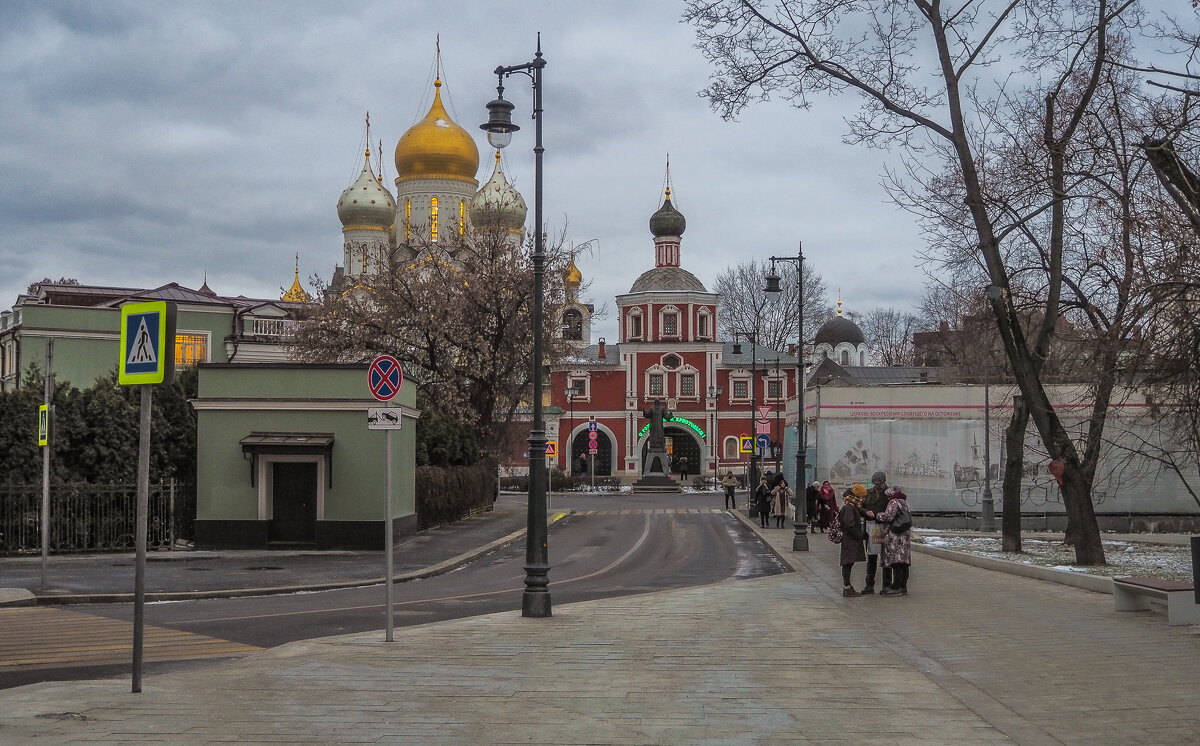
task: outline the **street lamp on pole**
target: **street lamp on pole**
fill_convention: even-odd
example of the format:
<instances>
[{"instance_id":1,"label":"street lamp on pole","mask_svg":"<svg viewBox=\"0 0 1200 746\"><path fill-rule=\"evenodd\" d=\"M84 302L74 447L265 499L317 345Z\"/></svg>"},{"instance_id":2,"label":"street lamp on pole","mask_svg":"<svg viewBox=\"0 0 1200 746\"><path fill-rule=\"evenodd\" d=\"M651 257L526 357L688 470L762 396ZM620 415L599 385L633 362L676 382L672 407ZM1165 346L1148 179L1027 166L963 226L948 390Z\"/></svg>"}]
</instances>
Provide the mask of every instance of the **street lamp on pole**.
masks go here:
<instances>
[{"instance_id":1,"label":"street lamp on pole","mask_svg":"<svg viewBox=\"0 0 1200 746\"><path fill-rule=\"evenodd\" d=\"M719 434L717 426L717 409L719 400L723 393L723 387L715 384L710 384L707 391L708 399L712 404L712 410L710 428L710 457L712 461L714 470L714 477L718 476L718 470L717 465L718 457L716 448L719 441Z\"/></svg>"},{"instance_id":2,"label":"street lamp on pole","mask_svg":"<svg viewBox=\"0 0 1200 746\"><path fill-rule=\"evenodd\" d=\"M795 476L796 486L794 490L796 507L794 524L793 551L809 551L807 521L803 492L806 482L806 449L807 445L804 398L805 382L804 344L803 267L804 257L801 244L795 257L770 257L771 264L771 272L766 278L765 292L769 294L781 293L780 278L775 270L776 263L788 262L796 265L798 329L798 335L796 352L797 428L796 471Z\"/></svg>"},{"instance_id":3,"label":"street lamp on pole","mask_svg":"<svg viewBox=\"0 0 1200 746\"><path fill-rule=\"evenodd\" d=\"M512 66L499 66L493 71L498 77L497 98L487 104L489 120L479 127L487 132L489 144L499 149L509 145L513 133L521 128L510 121L514 105L503 98L504 78L515 73L525 74L532 80L533 118L535 122L535 190L534 243L531 253L533 277L533 296L531 306L533 338L532 378L533 420L529 443L529 483L524 590L522 600L522 617L552 617L547 540L546 466L545 462L546 438L542 401L543 363L543 280L545 261L543 238L543 218L542 71L546 64L541 51L539 32L536 53L532 61Z\"/></svg>"},{"instance_id":4,"label":"street lamp on pole","mask_svg":"<svg viewBox=\"0 0 1200 746\"><path fill-rule=\"evenodd\" d=\"M989 389L990 345L986 352L987 356L984 362L984 385L985 403L984 414L985 436L984 440L985 482L982 500L981 531L990 532L995 531L995 518L993 494L991 489L990 466L990 393ZM985 292L990 302L998 300L1002 292L1000 287L994 284L989 284Z\"/></svg>"},{"instance_id":5,"label":"street lamp on pole","mask_svg":"<svg viewBox=\"0 0 1200 746\"><path fill-rule=\"evenodd\" d=\"M569 403L570 411L569 429L566 437L564 440L564 446L567 454L568 472L574 475L575 469L575 459L573 447L574 411L574 400L579 392L570 382L565 389L564 394Z\"/></svg>"},{"instance_id":6,"label":"street lamp on pole","mask_svg":"<svg viewBox=\"0 0 1200 746\"><path fill-rule=\"evenodd\" d=\"M758 509L755 497L755 493L758 483L758 465L757 461L758 451L756 426L757 420L756 377L756 357L758 332L756 328L753 332L733 331L732 335L735 341L732 354L741 355L742 351L739 339L748 339L751 344L752 359L751 364L750 397L750 414L752 435L755 443L754 450L751 454L749 474L747 479L749 495L749 502L748 515L753 518L758 516Z\"/></svg>"}]
</instances>

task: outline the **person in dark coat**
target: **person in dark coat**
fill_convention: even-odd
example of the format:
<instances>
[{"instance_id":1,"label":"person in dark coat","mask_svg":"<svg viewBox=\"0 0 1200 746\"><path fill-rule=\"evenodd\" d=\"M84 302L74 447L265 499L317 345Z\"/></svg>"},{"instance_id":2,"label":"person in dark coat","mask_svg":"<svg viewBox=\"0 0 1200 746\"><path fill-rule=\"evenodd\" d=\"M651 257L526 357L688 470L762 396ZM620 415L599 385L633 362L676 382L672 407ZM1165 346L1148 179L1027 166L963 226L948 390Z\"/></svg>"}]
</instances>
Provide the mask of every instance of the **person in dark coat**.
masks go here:
<instances>
[{"instance_id":1,"label":"person in dark coat","mask_svg":"<svg viewBox=\"0 0 1200 746\"><path fill-rule=\"evenodd\" d=\"M855 589L850 581L853 563L866 560L864 541L866 535L865 526L859 507L868 492L863 484L855 484L853 488L846 491L843 497L844 502L837 516L844 536L840 548L840 561L842 572L844 597L858 597L863 595Z\"/></svg>"},{"instance_id":2,"label":"person in dark coat","mask_svg":"<svg viewBox=\"0 0 1200 746\"><path fill-rule=\"evenodd\" d=\"M809 533L816 533L818 520L817 513L820 489L820 482L814 481L805 489L806 512L806 516L809 526Z\"/></svg>"},{"instance_id":3,"label":"person in dark coat","mask_svg":"<svg viewBox=\"0 0 1200 746\"><path fill-rule=\"evenodd\" d=\"M861 507L862 512L868 520L867 527L867 565L865 585L861 592L865 595L875 594L874 586L879 557L883 546L884 534L889 530L887 525L877 521L876 516L886 510L888 503L888 498L885 493L887 488L886 474L882 471L877 471L871 476L872 485ZM891 568L885 565L882 576L882 588L890 588L892 581Z\"/></svg>"},{"instance_id":4,"label":"person in dark coat","mask_svg":"<svg viewBox=\"0 0 1200 746\"><path fill-rule=\"evenodd\" d=\"M755 504L757 509L760 520L760 527L765 528L769 527L769 523L770 509L772 497L772 489L768 481L767 474L760 477L759 484L754 493Z\"/></svg>"},{"instance_id":5,"label":"person in dark coat","mask_svg":"<svg viewBox=\"0 0 1200 746\"><path fill-rule=\"evenodd\" d=\"M822 532L829 528L838 511L838 506L833 488L829 481L825 481L822 486L819 495L819 502L818 507L819 517L818 526Z\"/></svg>"}]
</instances>

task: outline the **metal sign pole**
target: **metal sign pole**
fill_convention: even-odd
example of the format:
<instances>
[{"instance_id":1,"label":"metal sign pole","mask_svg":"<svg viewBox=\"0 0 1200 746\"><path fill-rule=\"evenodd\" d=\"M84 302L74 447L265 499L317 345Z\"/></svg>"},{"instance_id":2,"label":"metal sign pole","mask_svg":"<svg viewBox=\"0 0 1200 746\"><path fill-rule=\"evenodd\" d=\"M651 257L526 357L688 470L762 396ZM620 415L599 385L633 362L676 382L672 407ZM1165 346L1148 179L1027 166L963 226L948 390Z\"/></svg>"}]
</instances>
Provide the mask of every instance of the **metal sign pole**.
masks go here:
<instances>
[{"instance_id":1,"label":"metal sign pole","mask_svg":"<svg viewBox=\"0 0 1200 746\"><path fill-rule=\"evenodd\" d=\"M144 384L139 386L141 398L140 420L135 541L136 550L132 688L132 693L141 693L141 685L143 661L145 581L149 472L152 399L152 385Z\"/></svg>"},{"instance_id":2,"label":"metal sign pole","mask_svg":"<svg viewBox=\"0 0 1200 746\"><path fill-rule=\"evenodd\" d=\"M41 524L41 588L48 589L48 559L50 539L50 496L49 492L50 470L50 416L53 394L53 377L52 372L53 350L53 339L46 339L44 399L47 410L45 414L46 443L43 447L43 482ZM39 420L39 431L43 424Z\"/></svg>"},{"instance_id":3,"label":"metal sign pole","mask_svg":"<svg viewBox=\"0 0 1200 746\"><path fill-rule=\"evenodd\" d=\"M393 536L392 471L392 429L387 429L385 439L386 456L385 501L385 565L386 629L385 641L392 642L394 625L393 612L394 577Z\"/></svg>"}]
</instances>

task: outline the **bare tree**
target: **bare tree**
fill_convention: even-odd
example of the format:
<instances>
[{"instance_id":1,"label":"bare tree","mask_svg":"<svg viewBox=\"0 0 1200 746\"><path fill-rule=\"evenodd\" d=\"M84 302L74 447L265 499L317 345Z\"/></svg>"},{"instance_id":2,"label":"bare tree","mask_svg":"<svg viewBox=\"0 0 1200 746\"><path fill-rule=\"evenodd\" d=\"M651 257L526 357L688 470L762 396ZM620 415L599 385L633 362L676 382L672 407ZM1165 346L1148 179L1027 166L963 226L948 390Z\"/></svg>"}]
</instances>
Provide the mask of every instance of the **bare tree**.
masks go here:
<instances>
[{"instance_id":1,"label":"bare tree","mask_svg":"<svg viewBox=\"0 0 1200 746\"><path fill-rule=\"evenodd\" d=\"M864 106L849 122L849 142L900 147L909 157L894 182L900 204L915 205L906 187L923 198L924 209L937 214L961 236L956 259L963 266L972 264L996 291L990 300L994 320L1022 401L1052 457L1063 465L1062 494L1078 563L1088 565L1105 563L1091 495L1091 478L1082 453L1055 410L1046 391L1042 367L1062 313L1069 187L1075 178L1068 163L1073 144L1109 63L1110 42L1141 21L1136 0L1063 1L947 4L936 0L858 4L847 0L801 0L773 3L756 0L689 0L684 16L698 28L699 47L716 67L713 81L704 93L716 110L729 119L753 101L777 95L804 109L816 94L858 93ZM1039 149L1043 177L1030 185L1024 202L1034 209L1009 215L992 197L1001 184L1014 147ZM1014 292L1026 288L1040 310L1032 316ZM1014 76L1026 82L1026 94L1014 97L1008 89ZM1022 321L1040 319L1031 336ZM1037 139L1024 138L1019 127L1040 133ZM999 64L1003 60L1021 60L1020 69Z\"/></svg>"},{"instance_id":2,"label":"bare tree","mask_svg":"<svg viewBox=\"0 0 1200 746\"><path fill-rule=\"evenodd\" d=\"M462 243L436 243L416 238L384 259L375 271L341 287L332 287L318 278L314 282L319 302L299 324L290 349L294 358L310 361L364 362L383 352L400 359L408 378L416 383L421 400L474 427L481 448L487 456L497 457L519 407L532 401L530 360L534 333L531 316L532 280L529 239L522 246L508 230L488 226L474 229ZM569 258L560 241L546 247L544 345L547 365L566 352L561 339L550 332L556 315L552 310L564 302L563 270Z\"/></svg>"},{"instance_id":3,"label":"bare tree","mask_svg":"<svg viewBox=\"0 0 1200 746\"><path fill-rule=\"evenodd\" d=\"M751 259L725 269L717 276L713 291L721 293L721 304L718 322L720 335L725 339L731 338L733 331L758 333L760 344L783 353L788 351L788 340L795 340L799 328L797 286L794 265L776 266L780 278L781 292L775 297L764 292L765 278L770 269L769 263ZM816 329L830 316L826 286L821 274L813 270L810 262L806 260L804 270L804 311L806 347Z\"/></svg>"},{"instance_id":4,"label":"bare tree","mask_svg":"<svg viewBox=\"0 0 1200 746\"><path fill-rule=\"evenodd\" d=\"M875 364L889 366L907 366L916 364L912 340L912 335L916 328L917 320L915 315L892 308L876 308L866 313L860 325Z\"/></svg>"}]
</instances>

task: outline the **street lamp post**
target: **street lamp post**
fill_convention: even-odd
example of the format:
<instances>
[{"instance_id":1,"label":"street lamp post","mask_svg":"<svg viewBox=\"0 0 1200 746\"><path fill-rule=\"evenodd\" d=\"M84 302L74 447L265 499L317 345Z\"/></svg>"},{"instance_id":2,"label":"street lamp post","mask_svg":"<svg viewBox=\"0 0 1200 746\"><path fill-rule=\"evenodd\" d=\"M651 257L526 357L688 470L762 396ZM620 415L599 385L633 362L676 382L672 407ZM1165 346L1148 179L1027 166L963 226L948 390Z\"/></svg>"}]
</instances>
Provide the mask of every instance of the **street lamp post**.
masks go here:
<instances>
[{"instance_id":1,"label":"street lamp post","mask_svg":"<svg viewBox=\"0 0 1200 746\"><path fill-rule=\"evenodd\" d=\"M752 435L755 443L754 450L751 454L748 480L749 503L748 514L750 518L758 517L758 509L755 497L758 481L758 464L756 459L758 455L757 434L756 430L757 416L756 384L755 379L757 375L756 366L756 357L758 332L756 328L753 332L735 331L731 334L735 341L733 352L736 356L741 354L741 344L736 340L743 339L750 339L752 355L751 367L750 394L750 415Z\"/></svg>"},{"instance_id":2,"label":"street lamp post","mask_svg":"<svg viewBox=\"0 0 1200 746\"><path fill-rule=\"evenodd\" d=\"M567 456L568 472L573 474L575 467L573 448L574 408L574 400L578 392L573 385L568 385L564 392L565 396L569 402L570 412L569 428L564 444Z\"/></svg>"},{"instance_id":3,"label":"street lamp post","mask_svg":"<svg viewBox=\"0 0 1200 746\"><path fill-rule=\"evenodd\" d=\"M782 399L783 387L783 382L779 375L779 364L780 360L776 356L775 363L775 383L779 388L778 392L779 396L776 402L776 426L774 432L779 440L782 440L782 429L780 426L780 419L782 411L782 403L778 399ZM777 472L782 474L782 444L777 440L772 446L773 454ZM802 475L795 477L796 485L794 489L798 489L802 479ZM770 393L770 389L768 384L768 396Z\"/></svg>"},{"instance_id":4,"label":"street lamp post","mask_svg":"<svg viewBox=\"0 0 1200 746\"><path fill-rule=\"evenodd\" d=\"M797 432L798 438L796 456L795 518L794 522L793 551L809 551L809 546L805 502L802 491L805 487L806 477L806 449L807 445L804 397L805 382L804 345L803 270L804 258L801 244L795 257L769 257L772 264L770 275L766 278L765 292L775 294L781 292L780 279L775 270L776 262L787 262L795 264L797 271L797 291L798 337L796 353L797 423Z\"/></svg>"},{"instance_id":5,"label":"street lamp post","mask_svg":"<svg viewBox=\"0 0 1200 746\"><path fill-rule=\"evenodd\" d=\"M545 261L543 238L543 218L542 71L546 64L541 51L539 32L535 56L532 61L512 66L498 66L494 71L498 77L497 98L486 105L490 119L480 127L487 132L489 144L499 149L508 145L514 132L520 129L510 120L514 105L503 98L504 79L515 72L526 75L532 80L533 118L535 122L535 190L534 243L531 253L533 276L532 320L533 338L532 378L533 420L529 443L529 483L525 569L526 573L522 602L522 617L552 617L547 541L546 468L545 461L546 437L542 403L543 359L543 280Z\"/></svg>"},{"instance_id":6,"label":"street lamp post","mask_svg":"<svg viewBox=\"0 0 1200 746\"><path fill-rule=\"evenodd\" d=\"M984 414L985 434L984 450L985 466L985 482L982 500L981 531L990 532L995 531L995 518L993 494L991 489L990 468L990 403L989 390L990 346L984 364L984 382L985 404ZM989 300L995 302L1000 296L1001 288L994 284L989 284L986 289L986 294Z\"/></svg>"},{"instance_id":7,"label":"street lamp post","mask_svg":"<svg viewBox=\"0 0 1200 746\"><path fill-rule=\"evenodd\" d=\"M717 416L719 404L719 400L723 393L723 387L715 384L710 384L707 391L709 400L712 404L713 409L711 417L710 430L710 457L712 461L714 470L714 477L719 477L718 470L718 465L717 444L719 441L719 434L717 425L718 421Z\"/></svg>"}]
</instances>

